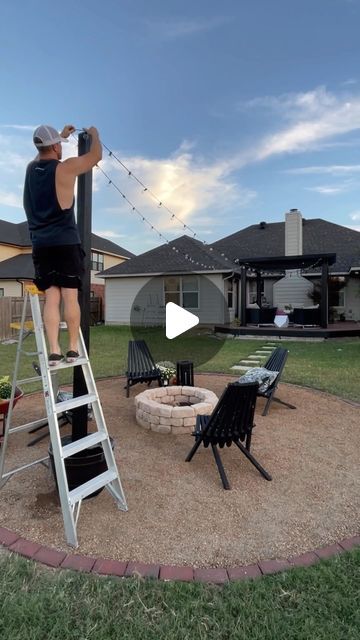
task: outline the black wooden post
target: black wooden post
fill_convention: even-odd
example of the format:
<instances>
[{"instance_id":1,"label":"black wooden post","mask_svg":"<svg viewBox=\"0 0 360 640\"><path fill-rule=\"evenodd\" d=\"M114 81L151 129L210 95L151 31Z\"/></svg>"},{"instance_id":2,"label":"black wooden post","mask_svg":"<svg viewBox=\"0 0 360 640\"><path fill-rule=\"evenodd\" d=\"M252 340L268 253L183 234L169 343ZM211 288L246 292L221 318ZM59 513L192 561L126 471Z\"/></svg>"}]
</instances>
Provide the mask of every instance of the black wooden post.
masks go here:
<instances>
[{"instance_id":1,"label":"black wooden post","mask_svg":"<svg viewBox=\"0 0 360 640\"><path fill-rule=\"evenodd\" d=\"M320 311L321 315L320 323L322 328L327 328L328 324L328 274L329 268L328 263L326 260L322 263L321 284L321 301L320 303L321 307Z\"/></svg>"},{"instance_id":2,"label":"black wooden post","mask_svg":"<svg viewBox=\"0 0 360 640\"><path fill-rule=\"evenodd\" d=\"M241 289L240 316L241 326L246 326L246 267L242 265L241 270Z\"/></svg>"},{"instance_id":3,"label":"black wooden post","mask_svg":"<svg viewBox=\"0 0 360 640\"><path fill-rule=\"evenodd\" d=\"M261 282L261 274L258 270L256 273L256 295L257 305L258 305L260 309L262 305L262 300L261 289L262 291Z\"/></svg>"},{"instance_id":4,"label":"black wooden post","mask_svg":"<svg viewBox=\"0 0 360 640\"><path fill-rule=\"evenodd\" d=\"M90 344L90 277L91 255L91 232L92 210L92 169L89 172L78 177L77 202L77 224L79 232L81 244L86 254L85 259L85 270L82 285L82 290L79 294L79 301L81 312L81 328L86 348L89 354ZM88 415L87 404L78 408L73 411L72 428L72 441L85 437L87 434ZM73 384L73 396L78 397L84 395L88 392L81 366L74 367ZM78 156L83 155L89 151L91 140L89 135L85 132L79 134L78 141Z\"/></svg>"}]
</instances>

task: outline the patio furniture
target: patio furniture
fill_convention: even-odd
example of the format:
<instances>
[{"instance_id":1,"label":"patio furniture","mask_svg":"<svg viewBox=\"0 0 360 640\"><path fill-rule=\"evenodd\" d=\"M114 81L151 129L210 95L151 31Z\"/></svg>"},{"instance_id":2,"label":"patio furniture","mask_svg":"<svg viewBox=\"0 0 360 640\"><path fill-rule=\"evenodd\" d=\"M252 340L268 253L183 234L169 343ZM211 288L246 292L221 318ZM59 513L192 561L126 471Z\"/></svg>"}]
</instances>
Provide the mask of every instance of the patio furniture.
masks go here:
<instances>
[{"instance_id":1,"label":"patio furniture","mask_svg":"<svg viewBox=\"0 0 360 640\"><path fill-rule=\"evenodd\" d=\"M218 447L230 446L233 442L246 457L257 469L265 479L271 481L271 477L250 452L251 439L258 387L258 383L243 384L236 382L227 386L210 416L206 415L198 415L194 432L195 442L185 461L190 462L200 445L203 444L206 448L211 447L224 489L230 489L230 485L225 472L219 452ZM245 445L241 443L245 440Z\"/></svg>"},{"instance_id":2,"label":"patio furniture","mask_svg":"<svg viewBox=\"0 0 360 640\"><path fill-rule=\"evenodd\" d=\"M260 308L246 308L246 320L247 324L254 324L258 325L267 324L273 324L275 316L277 309L276 307L264 307Z\"/></svg>"},{"instance_id":3,"label":"patio furniture","mask_svg":"<svg viewBox=\"0 0 360 640\"><path fill-rule=\"evenodd\" d=\"M263 392L258 391L258 395L267 398L267 401L264 410L262 414L263 416L267 415L272 400L273 400L286 406L291 409L296 409L296 407L290 404L285 402L274 396L276 390L280 380L288 355L288 350L278 346L272 353L264 364L264 368L270 371L279 372L273 383Z\"/></svg>"},{"instance_id":4,"label":"patio furniture","mask_svg":"<svg viewBox=\"0 0 360 640\"><path fill-rule=\"evenodd\" d=\"M149 386L153 380L157 380L160 387L162 385L160 369L156 367L154 360L145 341L143 340L134 340L129 342L128 347L128 368L126 373L127 383L125 387L126 391L126 397L129 397L130 387L137 383L141 383L148 382Z\"/></svg>"},{"instance_id":5,"label":"patio furniture","mask_svg":"<svg viewBox=\"0 0 360 640\"><path fill-rule=\"evenodd\" d=\"M312 307L306 308L294 308L294 318L293 320L295 325L299 325L303 327L306 326L315 326L320 325L320 307Z\"/></svg>"}]
</instances>

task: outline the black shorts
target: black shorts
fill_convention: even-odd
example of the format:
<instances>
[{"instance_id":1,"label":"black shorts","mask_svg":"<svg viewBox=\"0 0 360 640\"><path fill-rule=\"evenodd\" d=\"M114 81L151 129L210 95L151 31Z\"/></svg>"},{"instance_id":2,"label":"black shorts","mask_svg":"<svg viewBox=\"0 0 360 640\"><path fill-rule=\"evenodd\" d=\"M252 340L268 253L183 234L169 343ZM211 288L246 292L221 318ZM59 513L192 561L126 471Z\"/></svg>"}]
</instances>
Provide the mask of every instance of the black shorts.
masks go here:
<instances>
[{"instance_id":1,"label":"black shorts","mask_svg":"<svg viewBox=\"0 0 360 640\"><path fill-rule=\"evenodd\" d=\"M85 253L79 243L75 245L61 245L45 247L35 247L32 254L35 271L35 275L34 282L39 289L44 291L52 286L82 290L82 279L84 272L84 259Z\"/></svg>"}]
</instances>

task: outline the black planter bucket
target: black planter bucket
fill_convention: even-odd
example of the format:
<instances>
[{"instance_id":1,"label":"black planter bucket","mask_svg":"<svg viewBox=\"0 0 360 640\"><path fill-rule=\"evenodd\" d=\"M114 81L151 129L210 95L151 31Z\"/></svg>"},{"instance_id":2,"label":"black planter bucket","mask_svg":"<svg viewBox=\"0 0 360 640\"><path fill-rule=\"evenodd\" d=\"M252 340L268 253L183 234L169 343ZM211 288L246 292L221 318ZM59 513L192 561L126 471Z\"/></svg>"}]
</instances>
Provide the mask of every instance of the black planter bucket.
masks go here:
<instances>
[{"instance_id":1,"label":"black planter bucket","mask_svg":"<svg viewBox=\"0 0 360 640\"><path fill-rule=\"evenodd\" d=\"M101 445L96 445L83 451L77 453L69 457L64 460L69 490L70 491L85 483L104 472L108 469L103 449ZM51 444L48 451L55 482L57 488L57 482L56 473ZM73 442L70 435L61 438L62 447ZM96 497L102 491L104 487L102 487L84 499ZM112 448L114 450L114 442L113 438L109 437Z\"/></svg>"}]
</instances>

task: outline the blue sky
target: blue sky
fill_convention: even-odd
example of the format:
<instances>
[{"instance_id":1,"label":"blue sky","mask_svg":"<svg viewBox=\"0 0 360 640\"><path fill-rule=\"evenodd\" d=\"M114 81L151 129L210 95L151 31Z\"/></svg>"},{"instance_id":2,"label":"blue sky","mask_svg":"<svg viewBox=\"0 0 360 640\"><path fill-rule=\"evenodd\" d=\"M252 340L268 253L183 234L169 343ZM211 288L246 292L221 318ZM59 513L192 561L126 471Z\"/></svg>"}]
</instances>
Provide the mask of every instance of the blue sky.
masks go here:
<instances>
[{"instance_id":1,"label":"blue sky","mask_svg":"<svg viewBox=\"0 0 360 640\"><path fill-rule=\"evenodd\" d=\"M14 1L0 5L1 88L0 125L0 218L17 223L25 219L21 204L23 177L27 162L35 156L31 133L38 124L50 124L60 129L66 123L98 127L101 139L150 190L146 192L116 161L105 154L101 166L142 215L169 240L185 230L168 210L197 232L197 238L210 242L259 221L282 221L287 210L298 207L306 218L321 218L360 230L360 45L359 40L360 0L223 0L179 0L113 0L52 3L44 0ZM140 218L99 170L94 170L93 231L138 254L163 242ZM77 153L74 140L66 147L65 156Z\"/></svg>"}]
</instances>

